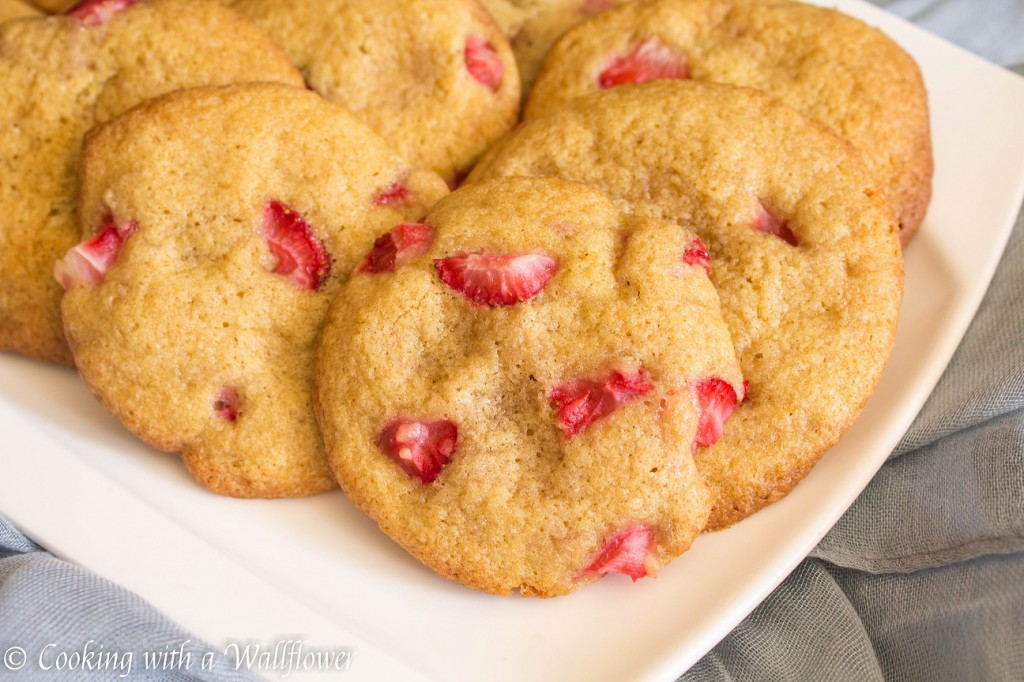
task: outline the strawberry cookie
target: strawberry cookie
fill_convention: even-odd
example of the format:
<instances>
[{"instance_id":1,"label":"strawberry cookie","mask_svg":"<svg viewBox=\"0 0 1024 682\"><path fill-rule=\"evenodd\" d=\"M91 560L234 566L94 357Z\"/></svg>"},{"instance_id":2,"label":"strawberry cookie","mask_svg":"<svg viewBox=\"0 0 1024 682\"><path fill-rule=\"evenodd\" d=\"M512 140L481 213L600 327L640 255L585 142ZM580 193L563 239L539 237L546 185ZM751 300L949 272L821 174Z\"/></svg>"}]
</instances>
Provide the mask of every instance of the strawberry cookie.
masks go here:
<instances>
[{"instance_id":1,"label":"strawberry cookie","mask_svg":"<svg viewBox=\"0 0 1024 682\"><path fill-rule=\"evenodd\" d=\"M707 269L714 267L699 239L674 223L624 216L606 197L587 187L555 179L511 178L466 186L440 202L417 224L397 224L377 240L331 306L317 353L317 409L331 464L345 492L395 540L440 575L491 593L551 596L567 593L608 573L649 576L689 547L706 522L710 498L694 464L694 454L713 444L745 388Z\"/></svg>"},{"instance_id":2,"label":"strawberry cookie","mask_svg":"<svg viewBox=\"0 0 1024 682\"><path fill-rule=\"evenodd\" d=\"M135 434L158 449L181 453L188 470L201 484L218 493L247 497L296 496L319 492L336 485L325 460L311 402L313 345L330 299L378 234L398 222L416 220L448 189L434 173L409 170L387 144L343 109L302 88L275 84L249 84L181 91L146 103L90 132L84 148L80 217L85 239L58 262L55 275L67 291L62 304L67 337L83 379L100 400Z\"/></svg>"},{"instance_id":3,"label":"strawberry cookie","mask_svg":"<svg viewBox=\"0 0 1024 682\"><path fill-rule=\"evenodd\" d=\"M51 277L55 261L81 237L74 215L81 136L92 126L154 96L183 87L260 80L302 84L301 77L285 56L256 26L214 0L82 0L63 16L9 22L0 26L0 82L5 91L0 104L0 208L5 218L0 228L0 349L11 349L45 360L67 363L72 361L61 331L60 308L61 289Z\"/></svg>"},{"instance_id":4,"label":"strawberry cookie","mask_svg":"<svg viewBox=\"0 0 1024 682\"><path fill-rule=\"evenodd\" d=\"M518 117L520 86L514 58L506 39L477 0L326 0L295 2L288 0L236 0L234 8L251 18L284 48L306 78L308 86L330 100L345 105L417 166L433 169L456 185L486 148L514 125Z\"/></svg>"},{"instance_id":5,"label":"strawberry cookie","mask_svg":"<svg viewBox=\"0 0 1024 682\"><path fill-rule=\"evenodd\" d=\"M0 23L10 19L26 17L34 17L38 16L42 13L33 6L21 0L0 0Z\"/></svg>"},{"instance_id":6,"label":"strawberry cookie","mask_svg":"<svg viewBox=\"0 0 1024 682\"><path fill-rule=\"evenodd\" d=\"M901 223L901 240L905 245L921 224L930 200L933 165L927 93L917 64L902 48L878 30L837 11L796 2L752 2L748 0L657 0L618 7L573 30L551 51L526 107L525 118L534 118L584 94L621 85L657 79L690 79L728 83L761 89L824 124L853 144L861 153Z\"/></svg>"},{"instance_id":7,"label":"strawberry cookie","mask_svg":"<svg viewBox=\"0 0 1024 682\"><path fill-rule=\"evenodd\" d=\"M514 136L484 159L470 181L505 175L554 175L589 184L615 198L628 212L671 220L694 230L711 253L711 274L750 390L719 442L697 453L697 463L712 489L715 504L709 527L727 526L786 494L853 423L875 386L892 346L902 291L902 258L895 219L859 158L847 144L814 122L759 91L718 84L671 80L609 90L579 99L573 106L524 124Z\"/></svg>"}]
</instances>

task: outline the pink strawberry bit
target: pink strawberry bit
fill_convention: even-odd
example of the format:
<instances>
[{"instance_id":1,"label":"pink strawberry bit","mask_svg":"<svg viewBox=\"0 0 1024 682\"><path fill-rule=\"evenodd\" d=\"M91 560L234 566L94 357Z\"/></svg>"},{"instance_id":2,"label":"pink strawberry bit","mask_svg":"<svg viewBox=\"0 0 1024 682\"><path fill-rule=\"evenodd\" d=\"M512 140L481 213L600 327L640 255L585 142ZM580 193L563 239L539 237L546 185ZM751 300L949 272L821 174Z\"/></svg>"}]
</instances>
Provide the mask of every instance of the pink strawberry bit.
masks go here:
<instances>
[{"instance_id":1,"label":"pink strawberry bit","mask_svg":"<svg viewBox=\"0 0 1024 682\"><path fill-rule=\"evenodd\" d=\"M762 201L758 202L758 213L753 222L753 227L759 231L774 235L792 246L798 246L798 240L795 234L788 226L787 222L781 218Z\"/></svg>"},{"instance_id":2,"label":"pink strawberry bit","mask_svg":"<svg viewBox=\"0 0 1024 682\"><path fill-rule=\"evenodd\" d=\"M315 291L321 288L329 275L331 266L331 261L322 242L313 235L307 222L297 213L279 201L271 200L265 206L262 233L268 244L270 251L276 258L276 263L270 271L286 277L302 288Z\"/></svg>"},{"instance_id":3,"label":"pink strawberry bit","mask_svg":"<svg viewBox=\"0 0 1024 682\"><path fill-rule=\"evenodd\" d=\"M374 274L390 272L427 251L433 241L433 227L420 223L400 223L375 241L373 248L360 265L358 272Z\"/></svg>"},{"instance_id":4,"label":"pink strawberry bit","mask_svg":"<svg viewBox=\"0 0 1024 682\"><path fill-rule=\"evenodd\" d=\"M389 421L379 436L378 446L409 474L416 477L424 484L429 484L437 478L456 450L458 438L458 432L455 424L447 420L419 421L399 417Z\"/></svg>"},{"instance_id":5,"label":"pink strawberry bit","mask_svg":"<svg viewBox=\"0 0 1024 682\"><path fill-rule=\"evenodd\" d=\"M620 573L628 576L635 582L640 578L656 574L656 566L652 553L654 538L654 531L647 524L638 523L621 529L607 539L597 556L580 574L580 578L601 577L610 573Z\"/></svg>"},{"instance_id":6,"label":"pink strawberry bit","mask_svg":"<svg viewBox=\"0 0 1024 682\"><path fill-rule=\"evenodd\" d=\"M651 37L636 45L628 53L614 56L598 77L598 85L602 90L625 84L637 84L660 79L689 79L688 61L684 55L679 54L656 38Z\"/></svg>"},{"instance_id":7,"label":"pink strawberry bit","mask_svg":"<svg viewBox=\"0 0 1024 682\"><path fill-rule=\"evenodd\" d=\"M68 251L62 259L56 262L53 273L55 278L66 291L75 283L96 286L102 283L108 270L117 259L124 242L133 234L137 227L133 221L122 228L115 223L112 215L106 214L101 221L101 229L94 237L80 243Z\"/></svg>"},{"instance_id":8,"label":"pink strawberry bit","mask_svg":"<svg viewBox=\"0 0 1024 682\"><path fill-rule=\"evenodd\" d=\"M401 182L396 181L387 188L379 193L373 200L375 205L380 206L396 206L405 204L411 196L411 190Z\"/></svg>"},{"instance_id":9,"label":"pink strawberry bit","mask_svg":"<svg viewBox=\"0 0 1024 682\"><path fill-rule=\"evenodd\" d=\"M707 273L711 273L710 258L707 248L697 237L690 241L685 250L683 256L683 260L686 264L699 266L703 268Z\"/></svg>"},{"instance_id":10,"label":"pink strawberry bit","mask_svg":"<svg viewBox=\"0 0 1024 682\"><path fill-rule=\"evenodd\" d=\"M723 433L725 421L730 417L737 405L739 399L733 387L721 378L709 377L698 382L695 387L695 392L698 409L698 422L694 443L695 447L709 447L719 440Z\"/></svg>"},{"instance_id":11,"label":"pink strawberry bit","mask_svg":"<svg viewBox=\"0 0 1024 682\"><path fill-rule=\"evenodd\" d=\"M636 371L628 374L616 369L601 377L595 378L576 378L555 387L549 394L549 399L558 405L558 423L567 439L571 439L594 422L607 416L621 406L638 398L653 389L646 370L641 368Z\"/></svg>"},{"instance_id":12,"label":"pink strawberry bit","mask_svg":"<svg viewBox=\"0 0 1024 682\"><path fill-rule=\"evenodd\" d=\"M481 37L471 35L465 40L464 55L467 70L473 78L483 85L495 92L500 88L504 73L504 65L492 44Z\"/></svg>"},{"instance_id":13,"label":"pink strawberry bit","mask_svg":"<svg viewBox=\"0 0 1024 682\"><path fill-rule=\"evenodd\" d=\"M529 253L514 255L471 253L462 253L434 261L441 280L452 289L461 293L474 303L489 306L508 306L533 298L544 289L557 270L558 262L554 257L539 253Z\"/></svg>"},{"instance_id":14,"label":"pink strawberry bit","mask_svg":"<svg viewBox=\"0 0 1024 682\"><path fill-rule=\"evenodd\" d=\"M232 422L236 421L239 413L239 396L236 390L230 387L225 387L218 395L213 404L213 409L217 416L227 421Z\"/></svg>"},{"instance_id":15,"label":"pink strawberry bit","mask_svg":"<svg viewBox=\"0 0 1024 682\"><path fill-rule=\"evenodd\" d=\"M77 20L83 25L89 27L98 26L106 23L117 14L135 4L139 0L81 0L64 12L65 15Z\"/></svg>"}]
</instances>

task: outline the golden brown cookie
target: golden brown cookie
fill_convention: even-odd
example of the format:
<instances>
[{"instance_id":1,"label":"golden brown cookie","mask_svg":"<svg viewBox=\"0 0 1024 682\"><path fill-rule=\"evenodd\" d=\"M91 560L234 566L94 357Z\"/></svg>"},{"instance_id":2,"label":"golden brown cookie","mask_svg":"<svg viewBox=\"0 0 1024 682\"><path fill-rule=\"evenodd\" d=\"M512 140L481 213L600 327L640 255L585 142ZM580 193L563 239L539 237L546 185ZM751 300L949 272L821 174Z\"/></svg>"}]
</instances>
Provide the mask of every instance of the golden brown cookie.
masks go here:
<instances>
[{"instance_id":1,"label":"golden brown cookie","mask_svg":"<svg viewBox=\"0 0 1024 682\"><path fill-rule=\"evenodd\" d=\"M434 170L456 185L486 148L514 125L518 117L520 86L513 55L506 39L477 0L329 0L294 2L290 0L237 0L232 7L251 18L285 49L307 80L308 85L329 100L345 105L418 166Z\"/></svg>"},{"instance_id":2,"label":"golden brown cookie","mask_svg":"<svg viewBox=\"0 0 1024 682\"><path fill-rule=\"evenodd\" d=\"M321 338L317 362L317 409L331 463L345 492L403 547L442 576L491 593L551 596L567 593L613 571L637 578L653 573L686 549L705 525L710 503L692 455L715 440L744 387L716 294L707 277L707 253L690 232L668 222L624 216L606 197L587 187L555 179L511 178L465 186L437 204L421 223L398 225L381 237L332 304Z\"/></svg>"},{"instance_id":3,"label":"golden brown cookie","mask_svg":"<svg viewBox=\"0 0 1024 682\"><path fill-rule=\"evenodd\" d=\"M74 208L81 136L92 126L158 94L189 86L259 80L279 81L301 85L302 80L283 53L254 25L214 0L101 0L80 3L67 15L12 22L0 25L0 130L0 207L5 217L0 232L0 347L51 361L69 363L71 359L61 331L60 308L61 290L51 275L55 261L80 239Z\"/></svg>"},{"instance_id":4,"label":"golden brown cookie","mask_svg":"<svg viewBox=\"0 0 1024 682\"><path fill-rule=\"evenodd\" d=\"M303 88L271 83L183 90L142 105L89 133L84 152L80 217L86 238L59 262L56 274L68 289L62 304L67 337L83 379L100 400L136 435L159 449L181 453L190 473L205 486L221 494L248 497L296 496L319 492L336 485L325 461L312 406L312 357L315 339L330 299L379 232L399 221L416 219L447 190L439 175L408 169L388 145L349 113Z\"/></svg>"},{"instance_id":5,"label":"golden brown cookie","mask_svg":"<svg viewBox=\"0 0 1024 682\"><path fill-rule=\"evenodd\" d=\"M578 96L625 83L636 83L659 78L687 78L728 83L761 89L832 128L862 152L869 170L876 175L900 222L902 243L906 244L922 222L930 200L933 165L927 93L916 61L882 32L836 10L794 2L765 2L745 0L654 0L616 8L575 29L551 51L525 110L525 118L538 116Z\"/></svg>"},{"instance_id":6,"label":"golden brown cookie","mask_svg":"<svg viewBox=\"0 0 1024 682\"><path fill-rule=\"evenodd\" d=\"M505 175L552 175L587 183L609 194L631 213L672 220L695 231L708 247L713 265L711 273L750 391L737 409L719 442L697 454L698 465L710 485L715 503L709 527L725 527L786 494L853 423L875 386L892 347L902 291L902 259L894 216L853 148L816 123L759 91L705 82L669 80L617 88L583 97L571 106L523 124L517 133L482 161L470 181Z\"/></svg>"}]
</instances>

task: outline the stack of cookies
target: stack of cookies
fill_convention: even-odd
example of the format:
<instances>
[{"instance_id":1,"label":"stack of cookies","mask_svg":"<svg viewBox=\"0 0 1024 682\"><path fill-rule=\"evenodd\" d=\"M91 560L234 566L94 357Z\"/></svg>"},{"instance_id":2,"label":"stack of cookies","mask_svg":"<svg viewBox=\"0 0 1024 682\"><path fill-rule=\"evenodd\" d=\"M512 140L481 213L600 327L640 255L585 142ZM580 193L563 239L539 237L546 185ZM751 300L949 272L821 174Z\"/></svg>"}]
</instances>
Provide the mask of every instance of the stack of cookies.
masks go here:
<instances>
[{"instance_id":1,"label":"stack of cookies","mask_svg":"<svg viewBox=\"0 0 1024 682\"><path fill-rule=\"evenodd\" d=\"M61 15L17 18L0 24L0 73L10 95L0 102L0 203L10 218L0 229L0 347L75 367L91 391L128 429L156 448L180 454L191 476L215 493L243 497L295 497L339 487L391 537L438 574L490 593L547 596L566 594L609 573L651 576L688 548L698 534L730 525L787 494L850 426L873 391L892 347L902 294L902 248L920 226L929 200L932 167L926 92L914 61L883 34L841 13L794 2L743 0L500 0L455 2L334 0L300 4L279 0L82 0Z\"/></svg>"}]
</instances>

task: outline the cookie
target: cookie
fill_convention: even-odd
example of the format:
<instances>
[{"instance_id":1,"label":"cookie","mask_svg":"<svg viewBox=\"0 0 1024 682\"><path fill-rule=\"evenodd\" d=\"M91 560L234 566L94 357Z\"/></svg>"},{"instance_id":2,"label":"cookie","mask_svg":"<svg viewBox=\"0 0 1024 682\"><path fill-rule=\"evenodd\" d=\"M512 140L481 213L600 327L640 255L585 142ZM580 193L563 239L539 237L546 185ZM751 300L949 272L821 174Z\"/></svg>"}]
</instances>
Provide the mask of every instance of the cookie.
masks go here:
<instances>
[{"instance_id":1,"label":"cookie","mask_svg":"<svg viewBox=\"0 0 1024 682\"><path fill-rule=\"evenodd\" d=\"M144 441L163 451L180 452L190 473L207 488L222 494L245 497L280 497L313 494L336 485L325 460L311 402L313 344L330 299L379 232L399 221L416 219L448 189L434 173L410 170L384 141L343 109L302 88L277 84L246 84L180 91L148 102L90 132L84 146L80 217L85 239L58 263L57 274L68 289L62 304L67 337L82 378L107 408Z\"/></svg>"},{"instance_id":2,"label":"cookie","mask_svg":"<svg viewBox=\"0 0 1024 682\"><path fill-rule=\"evenodd\" d=\"M892 346L902 291L902 259L895 219L855 150L821 126L759 91L719 84L671 80L613 89L581 98L573 106L525 123L515 135L483 160L469 181L504 175L552 175L587 183L609 194L628 212L671 220L694 230L707 246L714 264L711 273L750 390L716 445L697 453L697 462L715 498L710 528L725 527L786 494L853 423L875 386Z\"/></svg>"},{"instance_id":3,"label":"cookie","mask_svg":"<svg viewBox=\"0 0 1024 682\"><path fill-rule=\"evenodd\" d=\"M150 0L138 4L121 0L78 3L69 15L6 23L0 27L0 126L5 132L0 138L0 208L5 216L0 234L0 349L12 349L34 357L69 364L71 359L61 331L60 308L61 289L52 277L53 265L80 237L74 213L80 138L90 127L158 94L189 86L260 80L278 81L300 85L303 81L285 55L254 25L214 0Z\"/></svg>"},{"instance_id":4,"label":"cookie","mask_svg":"<svg viewBox=\"0 0 1024 682\"><path fill-rule=\"evenodd\" d=\"M612 571L638 578L652 573L685 550L704 526L710 503L691 454L713 440L744 387L716 294L706 275L707 256L693 235L671 223L622 215L606 197L584 186L553 179L497 179L460 189L436 205L419 225L398 225L381 238L332 304L321 338L317 361L317 407L331 464L345 492L403 547L440 575L490 593L552 596L569 592Z\"/></svg>"},{"instance_id":5,"label":"cookie","mask_svg":"<svg viewBox=\"0 0 1024 682\"><path fill-rule=\"evenodd\" d=\"M0 0L0 23L10 19L26 17L35 17L41 14L35 7L21 0Z\"/></svg>"},{"instance_id":6,"label":"cookie","mask_svg":"<svg viewBox=\"0 0 1024 682\"><path fill-rule=\"evenodd\" d=\"M510 40L516 58L524 95L529 92L545 57L549 50L565 32L591 17L629 0L482 0L482 4L487 8Z\"/></svg>"},{"instance_id":7,"label":"cookie","mask_svg":"<svg viewBox=\"0 0 1024 682\"><path fill-rule=\"evenodd\" d=\"M233 7L251 18L287 51L312 88L331 101L345 105L418 166L433 169L456 185L486 148L516 124L520 100L519 80L510 46L490 17L476 0L450 0L441 4L431 0L320 0L297 3L286 0L238 0Z\"/></svg>"},{"instance_id":8,"label":"cookie","mask_svg":"<svg viewBox=\"0 0 1024 682\"><path fill-rule=\"evenodd\" d=\"M870 171L876 175L901 224L901 240L905 245L920 226L930 200L933 165L927 94L918 65L902 48L878 30L837 11L795 2L752 2L748 0L658 0L627 5L607 12L572 31L552 50L527 104L525 118L537 117L580 95L617 85L661 78L691 78L759 88L830 127L860 150Z\"/></svg>"}]
</instances>

